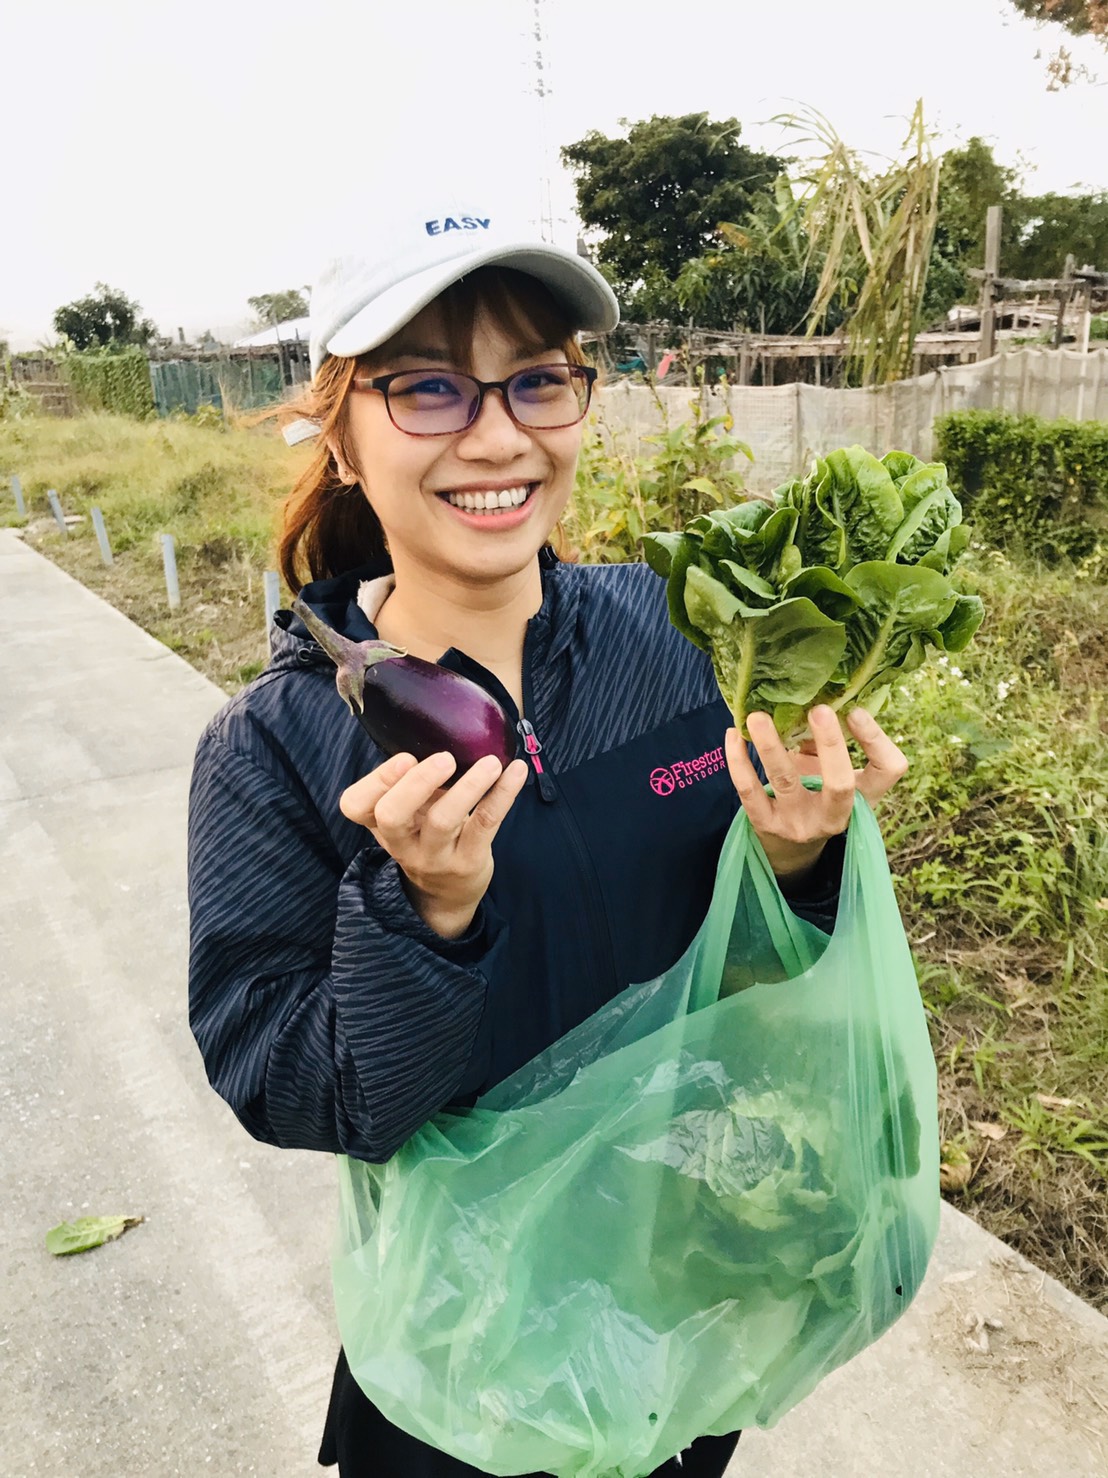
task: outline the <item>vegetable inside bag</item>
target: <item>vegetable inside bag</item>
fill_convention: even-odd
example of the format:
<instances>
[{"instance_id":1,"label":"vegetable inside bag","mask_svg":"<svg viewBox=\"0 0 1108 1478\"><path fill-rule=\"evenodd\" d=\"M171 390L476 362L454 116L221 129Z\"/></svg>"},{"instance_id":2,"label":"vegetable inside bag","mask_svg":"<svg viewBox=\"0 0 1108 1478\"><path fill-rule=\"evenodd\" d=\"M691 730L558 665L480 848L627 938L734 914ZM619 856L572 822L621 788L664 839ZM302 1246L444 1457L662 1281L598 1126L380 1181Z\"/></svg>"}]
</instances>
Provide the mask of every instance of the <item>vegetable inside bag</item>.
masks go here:
<instances>
[{"instance_id":1,"label":"vegetable inside bag","mask_svg":"<svg viewBox=\"0 0 1108 1478\"><path fill-rule=\"evenodd\" d=\"M390 1422L493 1475L547 1472L561 1478L641 1478L701 1435L772 1425L827 1374L875 1341L905 1310L921 1283L939 1223L936 1072L923 1011L878 829L866 802L858 797L849 830L837 924L831 940L790 912L742 811L725 839L709 916L682 960L656 980L631 987L462 1115L440 1114L382 1167L340 1157L340 1223L333 1270L339 1328L352 1373Z\"/></svg>"}]
</instances>

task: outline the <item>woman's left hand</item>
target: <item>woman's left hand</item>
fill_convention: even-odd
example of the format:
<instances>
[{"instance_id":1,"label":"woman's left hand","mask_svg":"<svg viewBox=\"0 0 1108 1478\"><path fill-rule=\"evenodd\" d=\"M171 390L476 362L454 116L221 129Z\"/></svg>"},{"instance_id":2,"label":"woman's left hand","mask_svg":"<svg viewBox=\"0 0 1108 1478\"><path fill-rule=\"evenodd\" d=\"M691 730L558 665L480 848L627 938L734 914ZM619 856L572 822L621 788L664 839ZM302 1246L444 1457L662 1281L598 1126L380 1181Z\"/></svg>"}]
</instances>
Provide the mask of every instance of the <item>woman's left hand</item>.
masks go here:
<instances>
[{"instance_id":1,"label":"woman's left hand","mask_svg":"<svg viewBox=\"0 0 1108 1478\"><path fill-rule=\"evenodd\" d=\"M748 715L747 727L775 796L770 797L759 779L737 728L726 734L726 753L730 775L754 830L780 883L798 882L816 864L828 839L847 829L856 790L873 804L907 773L907 759L869 713L860 708L852 710L845 721L868 760L864 769L855 770L836 712L823 704L812 709L807 717L813 738L796 751L786 750L769 714L757 712ZM807 790L801 781L804 775L820 776L823 783L820 791Z\"/></svg>"}]
</instances>

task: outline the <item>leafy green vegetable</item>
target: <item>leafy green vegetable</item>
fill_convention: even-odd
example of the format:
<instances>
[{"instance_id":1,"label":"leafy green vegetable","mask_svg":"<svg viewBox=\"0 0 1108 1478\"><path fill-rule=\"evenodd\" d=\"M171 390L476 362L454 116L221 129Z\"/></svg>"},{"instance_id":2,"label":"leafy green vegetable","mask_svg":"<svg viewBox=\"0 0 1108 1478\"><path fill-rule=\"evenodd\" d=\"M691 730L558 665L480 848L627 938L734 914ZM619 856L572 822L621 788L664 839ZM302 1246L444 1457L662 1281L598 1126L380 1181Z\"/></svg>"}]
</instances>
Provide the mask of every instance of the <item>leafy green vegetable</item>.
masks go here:
<instances>
[{"instance_id":1,"label":"leafy green vegetable","mask_svg":"<svg viewBox=\"0 0 1108 1478\"><path fill-rule=\"evenodd\" d=\"M647 535L643 541L648 564L667 580L667 599L672 623L695 645L710 653L720 689L741 731L750 711L769 710L786 743L804 736L809 706L824 702L843 715L857 705L877 713L894 683L923 664L929 647L958 652L969 642L984 616L979 598L959 594L946 577L970 540L958 502L948 486L945 467L896 450L879 460L858 445L817 459L809 476L778 487L772 503L755 499L696 517L680 532Z\"/></svg>"},{"instance_id":2,"label":"leafy green vegetable","mask_svg":"<svg viewBox=\"0 0 1108 1478\"><path fill-rule=\"evenodd\" d=\"M46 1233L45 1242L48 1252L56 1256L70 1255L90 1250L118 1237L126 1230L141 1223L143 1217L106 1216L80 1218L73 1222L63 1222Z\"/></svg>"}]
</instances>

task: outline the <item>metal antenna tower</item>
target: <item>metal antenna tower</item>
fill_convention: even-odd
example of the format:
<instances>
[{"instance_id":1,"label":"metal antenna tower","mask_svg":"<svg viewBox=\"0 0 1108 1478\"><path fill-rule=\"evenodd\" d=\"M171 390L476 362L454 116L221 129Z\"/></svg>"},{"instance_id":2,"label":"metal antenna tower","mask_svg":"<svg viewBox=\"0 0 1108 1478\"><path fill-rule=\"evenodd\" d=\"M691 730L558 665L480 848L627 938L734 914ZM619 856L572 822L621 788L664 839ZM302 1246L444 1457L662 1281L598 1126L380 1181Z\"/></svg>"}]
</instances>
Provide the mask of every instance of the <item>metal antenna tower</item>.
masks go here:
<instances>
[{"instance_id":1,"label":"metal antenna tower","mask_svg":"<svg viewBox=\"0 0 1108 1478\"><path fill-rule=\"evenodd\" d=\"M544 0L532 0L532 29L534 82L532 90L537 100L538 112L540 157L539 161L540 171L539 185L540 193L539 225L542 239L549 242L554 240L554 223L552 199L551 168L548 139L546 98L550 95L550 76L546 53L543 11Z\"/></svg>"}]
</instances>

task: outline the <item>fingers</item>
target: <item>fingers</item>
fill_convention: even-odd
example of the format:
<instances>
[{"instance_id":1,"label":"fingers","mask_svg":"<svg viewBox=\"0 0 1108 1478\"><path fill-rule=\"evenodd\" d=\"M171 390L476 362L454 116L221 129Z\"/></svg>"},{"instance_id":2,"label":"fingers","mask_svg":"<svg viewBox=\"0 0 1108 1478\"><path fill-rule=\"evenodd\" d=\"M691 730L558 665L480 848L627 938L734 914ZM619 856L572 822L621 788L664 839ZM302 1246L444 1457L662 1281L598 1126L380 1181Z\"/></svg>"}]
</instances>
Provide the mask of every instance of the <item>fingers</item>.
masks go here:
<instances>
[{"instance_id":1,"label":"fingers","mask_svg":"<svg viewBox=\"0 0 1108 1478\"><path fill-rule=\"evenodd\" d=\"M908 772L908 762L904 754L881 728L874 717L864 709L856 708L847 716L847 724L866 756L868 765L856 778L857 790L872 804L885 794Z\"/></svg>"},{"instance_id":2,"label":"fingers","mask_svg":"<svg viewBox=\"0 0 1108 1478\"><path fill-rule=\"evenodd\" d=\"M746 743L737 729L729 728L725 736L725 753L730 775L743 807L756 829L767 824L772 812L772 803L752 763Z\"/></svg>"},{"instance_id":3,"label":"fingers","mask_svg":"<svg viewBox=\"0 0 1108 1478\"><path fill-rule=\"evenodd\" d=\"M849 822L855 795L855 774L851 757L836 713L827 705L817 705L808 715L823 782L821 793L824 819L832 835L844 830Z\"/></svg>"},{"instance_id":4,"label":"fingers","mask_svg":"<svg viewBox=\"0 0 1108 1478\"><path fill-rule=\"evenodd\" d=\"M772 719L767 713L755 712L747 716L747 727L765 771L768 782L772 786L777 800L784 800L802 788L801 779L790 755L777 731Z\"/></svg>"},{"instance_id":5,"label":"fingers","mask_svg":"<svg viewBox=\"0 0 1108 1478\"><path fill-rule=\"evenodd\" d=\"M457 768L455 759L444 751L418 763L410 754L398 754L347 789L340 798L340 809L347 818L371 830L388 850L418 834L430 851L453 844L473 814L476 818L475 834L483 833L489 842L525 783L528 771L525 761L515 760L503 772L495 756L484 757L463 774L448 792L438 794Z\"/></svg>"},{"instance_id":6,"label":"fingers","mask_svg":"<svg viewBox=\"0 0 1108 1478\"><path fill-rule=\"evenodd\" d=\"M518 795L526 783L528 775L528 766L525 760L518 759L511 762L494 785L474 808L466 824L466 830L482 847L489 845Z\"/></svg>"},{"instance_id":7,"label":"fingers","mask_svg":"<svg viewBox=\"0 0 1108 1478\"><path fill-rule=\"evenodd\" d=\"M773 791L772 822L762 822L759 815L751 813L751 821L757 830L761 825L779 837L802 844L837 834L848 826L854 798L854 769L835 713L825 705L817 705L808 715L813 741L804 755L787 750L768 713L754 713L748 716L748 728ZM821 791L808 791L803 784L803 774L813 774L823 778Z\"/></svg>"},{"instance_id":8,"label":"fingers","mask_svg":"<svg viewBox=\"0 0 1108 1478\"><path fill-rule=\"evenodd\" d=\"M381 837L398 837L415 830L417 813L447 781L456 768L456 762L449 753L441 752L416 764L411 756L396 756L351 788L356 791L358 785L364 785L362 813L357 819ZM406 759L413 762L398 766L399 774L389 768ZM377 787L369 783L378 780Z\"/></svg>"},{"instance_id":9,"label":"fingers","mask_svg":"<svg viewBox=\"0 0 1108 1478\"><path fill-rule=\"evenodd\" d=\"M340 810L346 818L357 824L371 828L374 823L375 807L385 794L407 773L416 767L417 762L411 754L400 753L394 756L346 789L340 797Z\"/></svg>"},{"instance_id":10,"label":"fingers","mask_svg":"<svg viewBox=\"0 0 1108 1478\"><path fill-rule=\"evenodd\" d=\"M452 788L430 806L422 820L421 832L429 843L438 838L454 840L466 825L476 807L496 793L506 772L495 757L487 756L477 762L457 780ZM513 760L512 765L521 764L526 779L526 764ZM514 790L508 804L514 797Z\"/></svg>"}]
</instances>

